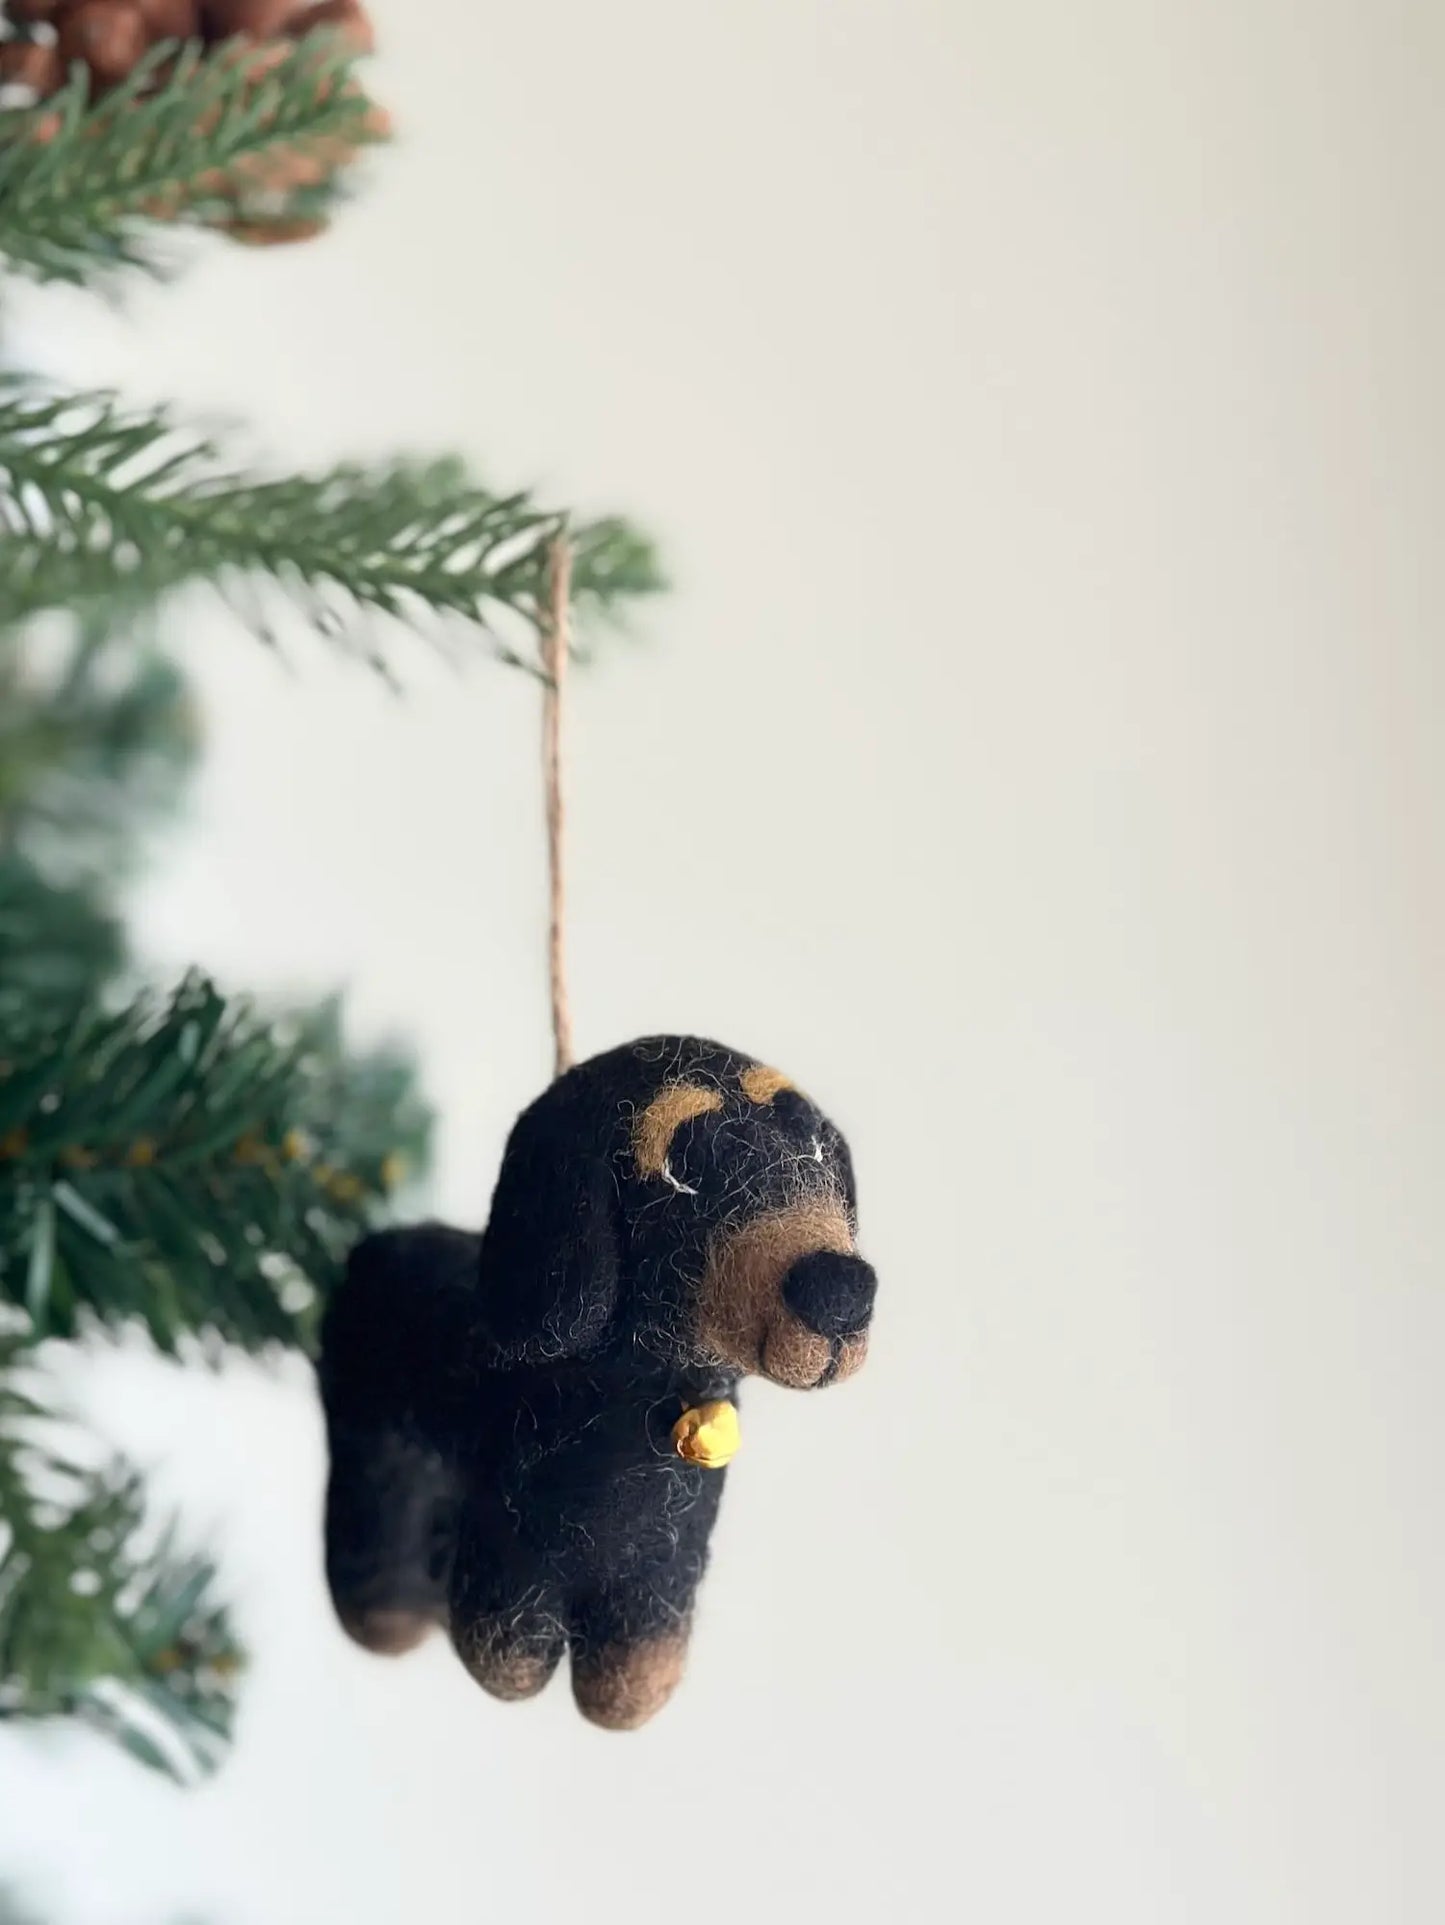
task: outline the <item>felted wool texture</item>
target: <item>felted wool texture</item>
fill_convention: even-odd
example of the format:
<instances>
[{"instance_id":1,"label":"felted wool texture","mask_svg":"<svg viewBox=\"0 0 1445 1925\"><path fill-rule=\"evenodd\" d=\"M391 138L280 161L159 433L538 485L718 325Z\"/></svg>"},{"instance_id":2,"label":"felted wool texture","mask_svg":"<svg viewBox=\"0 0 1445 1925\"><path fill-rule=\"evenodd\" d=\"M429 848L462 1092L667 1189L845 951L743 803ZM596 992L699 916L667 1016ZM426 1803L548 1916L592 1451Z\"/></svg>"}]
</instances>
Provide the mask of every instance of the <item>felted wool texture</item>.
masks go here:
<instances>
[{"instance_id":1,"label":"felted wool texture","mask_svg":"<svg viewBox=\"0 0 1445 1925\"><path fill-rule=\"evenodd\" d=\"M722 1109L722 1098L718 1091L697 1083L675 1082L667 1085L636 1118L633 1127L633 1164L640 1175L661 1175L668 1169L668 1155L672 1138L681 1124L695 1116Z\"/></svg>"},{"instance_id":2,"label":"felted wool texture","mask_svg":"<svg viewBox=\"0 0 1445 1925\"><path fill-rule=\"evenodd\" d=\"M410 1648L446 1617L455 1512L461 1489L458 1471L441 1449L431 1400L459 1348L468 1342L475 1312L477 1238L437 1225L366 1239L353 1250L342 1287L334 1295L325 1314L319 1375L327 1426L330 1465L325 1510L326 1572L336 1610L348 1633L372 1650L394 1652Z\"/></svg>"},{"instance_id":3,"label":"felted wool texture","mask_svg":"<svg viewBox=\"0 0 1445 1925\"><path fill-rule=\"evenodd\" d=\"M500 1699L532 1696L569 1649L576 1702L597 1724L627 1729L653 1715L677 1684L726 1473L683 1461L671 1433L684 1409L735 1396L740 1376L753 1371L795 1388L832 1382L861 1363L876 1281L856 1250L856 1193L848 1147L835 1125L776 1072L712 1041L677 1036L646 1038L575 1066L522 1113L509 1138L485 1231L479 1236L434 1225L380 1232L358 1244L324 1321L321 1378L332 1456L327 1515L327 1572L341 1622L372 1649L401 1649L405 1632L444 1622L468 1673Z\"/></svg>"},{"instance_id":4,"label":"felted wool texture","mask_svg":"<svg viewBox=\"0 0 1445 1925\"><path fill-rule=\"evenodd\" d=\"M712 1353L742 1371L756 1359L774 1379L807 1388L819 1380L833 1358L832 1329L820 1327L821 1318L807 1324L793 1312L785 1294L785 1280L795 1260L818 1253L844 1255L852 1250L853 1229L841 1197L805 1197L780 1209L750 1217L712 1236L699 1290L698 1328Z\"/></svg>"}]
</instances>

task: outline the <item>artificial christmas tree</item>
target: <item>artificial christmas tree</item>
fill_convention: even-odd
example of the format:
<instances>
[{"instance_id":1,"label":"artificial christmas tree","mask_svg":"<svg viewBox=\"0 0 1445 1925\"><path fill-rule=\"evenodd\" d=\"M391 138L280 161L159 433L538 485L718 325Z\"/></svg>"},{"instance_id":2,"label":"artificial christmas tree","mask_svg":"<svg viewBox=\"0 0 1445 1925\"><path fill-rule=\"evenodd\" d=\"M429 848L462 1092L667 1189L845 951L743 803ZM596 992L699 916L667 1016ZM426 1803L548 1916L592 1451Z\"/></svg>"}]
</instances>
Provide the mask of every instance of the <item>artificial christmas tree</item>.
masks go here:
<instances>
[{"instance_id":1,"label":"artificial christmas tree","mask_svg":"<svg viewBox=\"0 0 1445 1925\"><path fill-rule=\"evenodd\" d=\"M451 460L348 466L298 478L258 473L158 410L131 410L109 395L61 392L11 371L0 388L0 1518L0 1720L75 1717L114 1736L149 1765L189 1779L223 1755L242 1658L209 1566L148 1517L135 1472L74 1451L55 1425L43 1346L135 1324L167 1353L307 1347L347 1251L425 1154L428 1121L405 1054L349 1050L335 1009L263 1010L194 973L167 989L141 983L126 956L119 889L152 820L172 804L198 747L197 719L165 634L168 595L204 583L268 639L303 620L351 654L393 671L387 627L458 629L501 659L538 668L551 559L565 532L577 613L613 608L658 585L649 544L619 521L578 524L522 493L487 489ZM150 47L122 78L78 71L53 96L0 113L0 261L14 273L87 285L153 261L156 222L174 219L238 234L322 218L334 200L337 171L379 126L351 71L362 35L265 46ZM290 11L264 31L295 32Z\"/></svg>"}]
</instances>

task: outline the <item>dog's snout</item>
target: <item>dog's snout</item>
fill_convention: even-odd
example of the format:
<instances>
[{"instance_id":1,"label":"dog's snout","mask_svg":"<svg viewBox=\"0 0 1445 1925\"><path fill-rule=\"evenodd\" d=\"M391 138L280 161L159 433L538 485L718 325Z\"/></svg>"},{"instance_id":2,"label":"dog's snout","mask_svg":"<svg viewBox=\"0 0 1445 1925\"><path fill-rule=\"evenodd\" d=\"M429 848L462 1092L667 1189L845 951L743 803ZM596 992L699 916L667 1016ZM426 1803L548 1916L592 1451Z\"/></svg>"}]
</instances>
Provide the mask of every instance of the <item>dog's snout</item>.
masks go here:
<instances>
[{"instance_id":1,"label":"dog's snout","mask_svg":"<svg viewBox=\"0 0 1445 1925\"><path fill-rule=\"evenodd\" d=\"M876 1290L876 1276L870 1264L855 1255L819 1250L799 1258L785 1274L781 1292L784 1303L811 1330L829 1339L846 1339L864 1331L871 1318Z\"/></svg>"}]
</instances>

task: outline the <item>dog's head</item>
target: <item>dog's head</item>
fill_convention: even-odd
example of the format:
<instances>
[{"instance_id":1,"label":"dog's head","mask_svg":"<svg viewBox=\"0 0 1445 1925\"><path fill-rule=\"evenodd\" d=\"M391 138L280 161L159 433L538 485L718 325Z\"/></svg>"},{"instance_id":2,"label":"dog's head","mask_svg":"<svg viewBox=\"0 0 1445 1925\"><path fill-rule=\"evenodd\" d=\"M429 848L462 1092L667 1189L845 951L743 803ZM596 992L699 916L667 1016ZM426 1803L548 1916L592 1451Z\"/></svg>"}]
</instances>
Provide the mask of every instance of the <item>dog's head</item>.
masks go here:
<instances>
[{"instance_id":1,"label":"dog's head","mask_svg":"<svg viewBox=\"0 0 1445 1925\"><path fill-rule=\"evenodd\" d=\"M521 1117L510 1139L482 1249L483 1316L494 1344L520 1362L586 1354L610 1344L630 1346L682 1365L764 1375L791 1387L812 1387L851 1376L864 1360L875 1287L873 1271L856 1252L856 1192L847 1145L836 1127L784 1077L747 1057L698 1038L649 1038L580 1065L559 1080Z\"/></svg>"}]
</instances>

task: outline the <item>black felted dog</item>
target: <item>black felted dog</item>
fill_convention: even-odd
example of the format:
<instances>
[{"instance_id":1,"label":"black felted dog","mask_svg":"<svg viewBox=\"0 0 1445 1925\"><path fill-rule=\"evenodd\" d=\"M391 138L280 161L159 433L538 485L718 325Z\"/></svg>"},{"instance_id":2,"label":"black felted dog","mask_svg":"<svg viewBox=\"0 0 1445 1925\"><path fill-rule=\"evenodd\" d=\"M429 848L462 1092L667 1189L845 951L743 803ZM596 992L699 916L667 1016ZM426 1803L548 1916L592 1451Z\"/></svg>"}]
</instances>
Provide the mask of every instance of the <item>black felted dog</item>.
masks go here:
<instances>
[{"instance_id":1,"label":"black felted dog","mask_svg":"<svg viewBox=\"0 0 1445 1925\"><path fill-rule=\"evenodd\" d=\"M327 1574L338 1615L352 1637L376 1652L409 1650L435 1623L445 1624L466 1668L494 1696L516 1700L536 1693L570 1646L574 1695L588 1718L615 1729L639 1725L664 1703L678 1680L725 1472L686 1460L678 1419L729 1395L747 1372L802 1389L845 1379L864 1361L875 1275L855 1251L856 1197L849 1152L840 1132L781 1075L736 1052L694 1037L657 1037L621 1047L567 1071L519 1119L508 1142L487 1227L481 1237L435 1225L377 1233L359 1244L324 1321L321 1379L331 1454L326 1523Z\"/></svg>"}]
</instances>

